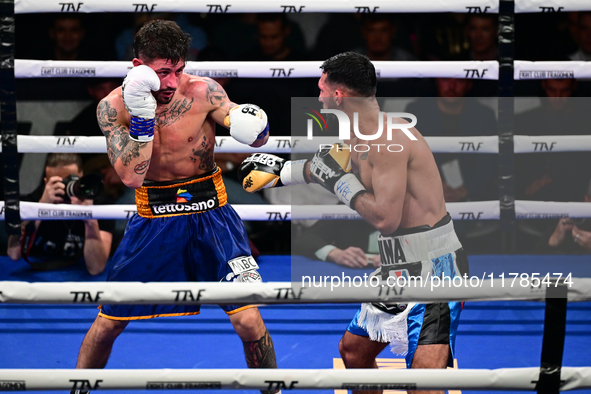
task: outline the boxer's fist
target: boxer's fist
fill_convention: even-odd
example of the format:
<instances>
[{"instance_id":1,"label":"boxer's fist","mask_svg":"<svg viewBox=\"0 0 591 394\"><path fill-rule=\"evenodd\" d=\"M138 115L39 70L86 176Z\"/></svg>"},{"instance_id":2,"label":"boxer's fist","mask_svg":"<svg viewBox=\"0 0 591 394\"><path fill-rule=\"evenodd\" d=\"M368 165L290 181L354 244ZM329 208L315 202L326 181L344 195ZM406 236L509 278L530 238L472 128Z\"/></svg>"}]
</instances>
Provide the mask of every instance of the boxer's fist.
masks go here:
<instances>
[{"instance_id":1,"label":"boxer's fist","mask_svg":"<svg viewBox=\"0 0 591 394\"><path fill-rule=\"evenodd\" d=\"M155 113L157 103L150 91L156 91L160 89L160 81L155 71L145 65L140 65L131 69L124 80L122 86L123 96L123 100L126 108L131 115L147 119L154 119Z\"/></svg>"},{"instance_id":2,"label":"boxer's fist","mask_svg":"<svg viewBox=\"0 0 591 394\"><path fill-rule=\"evenodd\" d=\"M350 148L346 145L340 143L336 143L331 146L324 146L316 152L311 162L310 169L312 179L317 183L324 187L331 192L334 192L334 186L339 179L351 171L351 161Z\"/></svg>"},{"instance_id":3,"label":"boxer's fist","mask_svg":"<svg viewBox=\"0 0 591 394\"><path fill-rule=\"evenodd\" d=\"M131 116L129 132L131 139L140 142L144 142L151 141L154 137L155 112L157 104L155 99L151 92L159 90L160 86L160 81L155 71L145 65L140 65L131 69L128 73L123 83L122 88L124 105Z\"/></svg>"},{"instance_id":4,"label":"boxer's fist","mask_svg":"<svg viewBox=\"0 0 591 394\"><path fill-rule=\"evenodd\" d=\"M244 144L251 145L257 140L265 138L270 130L266 113L258 106L251 104L242 104L232 108L224 120L225 127L230 127L230 135L236 140Z\"/></svg>"},{"instance_id":5,"label":"boxer's fist","mask_svg":"<svg viewBox=\"0 0 591 394\"><path fill-rule=\"evenodd\" d=\"M317 151L312 160L310 166L311 179L333 193L344 203L354 210L353 202L356 197L367 190L351 171L351 161L350 148L346 145L338 143L331 146L324 147Z\"/></svg>"},{"instance_id":6,"label":"boxer's fist","mask_svg":"<svg viewBox=\"0 0 591 394\"><path fill-rule=\"evenodd\" d=\"M269 188L284 185L281 179L281 172L284 167L286 160L274 155L263 153L255 153L246 158L239 167L238 172L238 178L242 183L244 190L250 193L258 191L265 188Z\"/></svg>"}]
</instances>

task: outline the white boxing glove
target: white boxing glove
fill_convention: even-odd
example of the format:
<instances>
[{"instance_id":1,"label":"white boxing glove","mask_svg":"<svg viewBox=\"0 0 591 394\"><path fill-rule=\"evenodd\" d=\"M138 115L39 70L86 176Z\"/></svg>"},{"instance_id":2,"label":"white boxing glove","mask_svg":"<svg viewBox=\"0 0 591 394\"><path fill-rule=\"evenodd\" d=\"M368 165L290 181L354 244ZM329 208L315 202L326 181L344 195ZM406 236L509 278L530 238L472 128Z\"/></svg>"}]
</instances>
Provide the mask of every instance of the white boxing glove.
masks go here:
<instances>
[{"instance_id":1,"label":"white boxing glove","mask_svg":"<svg viewBox=\"0 0 591 394\"><path fill-rule=\"evenodd\" d=\"M131 115L130 131L130 138L136 141L146 142L152 140L154 135L154 126L155 112L157 105L156 101L151 92L160 90L160 81L157 75L153 69L145 65L140 65L131 69L128 73L123 83L122 88L123 99L125 107Z\"/></svg>"},{"instance_id":2,"label":"white boxing glove","mask_svg":"<svg viewBox=\"0 0 591 394\"><path fill-rule=\"evenodd\" d=\"M269 126L266 113L258 106L251 104L242 104L232 108L224 121L225 126L230 128L230 133L233 138L239 142L249 145L253 144L256 140L265 138L269 131Z\"/></svg>"}]
</instances>

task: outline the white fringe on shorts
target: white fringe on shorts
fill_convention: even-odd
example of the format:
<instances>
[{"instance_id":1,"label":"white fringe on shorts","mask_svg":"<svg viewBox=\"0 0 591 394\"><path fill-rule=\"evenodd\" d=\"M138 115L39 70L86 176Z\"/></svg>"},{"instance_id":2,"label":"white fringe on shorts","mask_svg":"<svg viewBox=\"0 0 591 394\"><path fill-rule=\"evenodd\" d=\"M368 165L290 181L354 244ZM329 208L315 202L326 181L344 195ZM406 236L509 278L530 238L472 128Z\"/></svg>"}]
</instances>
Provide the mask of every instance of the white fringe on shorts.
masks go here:
<instances>
[{"instance_id":1,"label":"white fringe on shorts","mask_svg":"<svg viewBox=\"0 0 591 394\"><path fill-rule=\"evenodd\" d=\"M361 307L361 311L358 318L358 325L367 331L371 340L390 344L391 351L395 354L404 356L408 351L408 341L407 316L416 303L409 303L404 311L398 314L394 315L384 312L375 307L369 303L363 303Z\"/></svg>"}]
</instances>

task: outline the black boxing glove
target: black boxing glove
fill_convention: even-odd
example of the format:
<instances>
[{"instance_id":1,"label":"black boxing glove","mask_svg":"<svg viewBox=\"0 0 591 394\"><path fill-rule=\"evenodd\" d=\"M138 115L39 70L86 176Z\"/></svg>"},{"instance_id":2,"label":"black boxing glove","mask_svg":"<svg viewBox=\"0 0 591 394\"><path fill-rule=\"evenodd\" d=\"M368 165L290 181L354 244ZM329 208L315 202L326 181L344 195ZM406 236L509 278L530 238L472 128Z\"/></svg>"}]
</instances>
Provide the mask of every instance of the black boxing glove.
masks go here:
<instances>
[{"instance_id":1,"label":"black boxing glove","mask_svg":"<svg viewBox=\"0 0 591 394\"><path fill-rule=\"evenodd\" d=\"M241 182L244 190L250 193L253 193L262 189L306 183L304 175L304 171L306 160L288 161L272 154L260 153L254 153L245 159L238 168L238 178Z\"/></svg>"}]
</instances>

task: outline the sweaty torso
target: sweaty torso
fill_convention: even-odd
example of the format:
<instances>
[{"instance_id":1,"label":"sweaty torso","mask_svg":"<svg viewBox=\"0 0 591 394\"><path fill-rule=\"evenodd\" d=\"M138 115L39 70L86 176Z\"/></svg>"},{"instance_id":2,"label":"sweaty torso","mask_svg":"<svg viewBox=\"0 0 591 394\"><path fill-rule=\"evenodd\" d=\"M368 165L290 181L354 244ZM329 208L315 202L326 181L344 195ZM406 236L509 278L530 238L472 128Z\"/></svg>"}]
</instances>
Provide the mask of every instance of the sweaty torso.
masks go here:
<instances>
[{"instance_id":1,"label":"sweaty torso","mask_svg":"<svg viewBox=\"0 0 591 394\"><path fill-rule=\"evenodd\" d=\"M429 147L424 138L415 128L409 129L418 140L412 142L401 130L394 130L392 140L387 140L386 131L378 140L368 141L356 139L350 143L369 145L370 149L369 153L352 151L352 159L353 171L358 172L358 176L366 189L375 195L387 187L383 180L378 184L373 183L373 172L377 171L372 164L372 159L369 155L387 155L387 162L392 163L390 168L386 168L389 177L405 177L401 182L405 189L401 211L399 228L409 228L424 225L432 226L445 216L446 211L441 180L437 166ZM398 214L399 207L391 207L393 214ZM384 144L378 148L371 144ZM367 149L362 146L359 150Z\"/></svg>"},{"instance_id":2,"label":"sweaty torso","mask_svg":"<svg viewBox=\"0 0 591 394\"><path fill-rule=\"evenodd\" d=\"M170 103L164 105L159 103L156 112L156 119L152 153L145 179L155 181L166 181L187 178L202 174L214 168L215 122L209 115L217 103L212 99L210 90L208 86L209 79L196 77L185 74L182 78L181 82Z\"/></svg>"}]
</instances>

